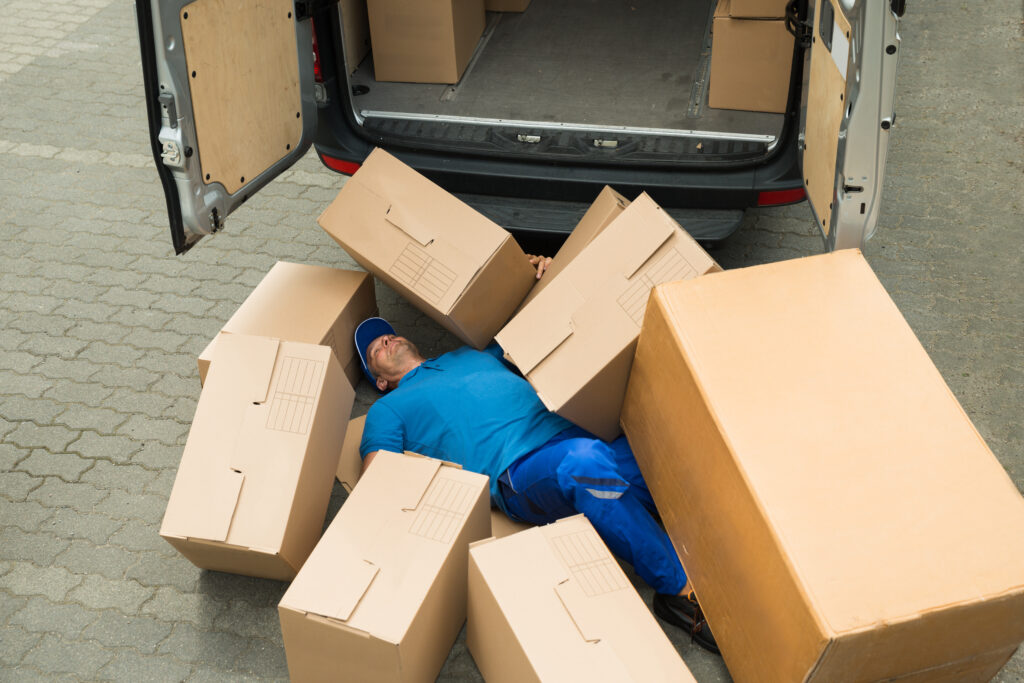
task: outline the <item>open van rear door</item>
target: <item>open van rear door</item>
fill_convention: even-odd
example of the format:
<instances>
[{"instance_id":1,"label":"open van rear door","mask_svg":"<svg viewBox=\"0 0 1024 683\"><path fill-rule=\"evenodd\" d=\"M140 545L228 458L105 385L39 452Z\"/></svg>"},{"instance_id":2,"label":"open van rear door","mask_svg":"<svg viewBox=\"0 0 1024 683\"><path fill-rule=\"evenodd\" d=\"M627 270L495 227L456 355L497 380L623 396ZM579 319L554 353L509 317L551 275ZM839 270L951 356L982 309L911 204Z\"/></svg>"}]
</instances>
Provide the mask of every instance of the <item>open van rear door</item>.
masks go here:
<instances>
[{"instance_id":1,"label":"open van rear door","mask_svg":"<svg viewBox=\"0 0 1024 683\"><path fill-rule=\"evenodd\" d=\"M899 18L904 12L904 0L808 0L808 19L800 23L805 51L803 99L801 114L800 152L805 188L818 225L828 250L862 246L874 231L877 222L889 134L894 119L893 106L896 68L900 49Z\"/></svg>"},{"instance_id":2,"label":"open van rear door","mask_svg":"<svg viewBox=\"0 0 1024 683\"><path fill-rule=\"evenodd\" d=\"M313 68L312 29L308 14L319 3L290 0L135 0L152 149L167 201L173 245L178 255L223 226L226 216L258 190L298 160L311 145L316 123Z\"/></svg>"}]
</instances>

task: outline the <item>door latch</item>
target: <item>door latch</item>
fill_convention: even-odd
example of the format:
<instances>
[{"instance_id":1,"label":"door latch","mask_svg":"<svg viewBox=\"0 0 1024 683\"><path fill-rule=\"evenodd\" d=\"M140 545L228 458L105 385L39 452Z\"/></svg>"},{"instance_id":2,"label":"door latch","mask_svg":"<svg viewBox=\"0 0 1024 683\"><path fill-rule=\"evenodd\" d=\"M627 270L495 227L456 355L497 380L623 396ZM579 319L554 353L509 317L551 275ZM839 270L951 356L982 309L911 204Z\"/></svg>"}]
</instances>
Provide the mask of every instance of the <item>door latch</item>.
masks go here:
<instances>
[{"instance_id":1,"label":"door latch","mask_svg":"<svg viewBox=\"0 0 1024 683\"><path fill-rule=\"evenodd\" d=\"M793 0L786 6L785 24L787 31L791 33L796 39L801 48L805 49L810 47L812 42L813 28L811 22L799 19L799 0Z\"/></svg>"}]
</instances>

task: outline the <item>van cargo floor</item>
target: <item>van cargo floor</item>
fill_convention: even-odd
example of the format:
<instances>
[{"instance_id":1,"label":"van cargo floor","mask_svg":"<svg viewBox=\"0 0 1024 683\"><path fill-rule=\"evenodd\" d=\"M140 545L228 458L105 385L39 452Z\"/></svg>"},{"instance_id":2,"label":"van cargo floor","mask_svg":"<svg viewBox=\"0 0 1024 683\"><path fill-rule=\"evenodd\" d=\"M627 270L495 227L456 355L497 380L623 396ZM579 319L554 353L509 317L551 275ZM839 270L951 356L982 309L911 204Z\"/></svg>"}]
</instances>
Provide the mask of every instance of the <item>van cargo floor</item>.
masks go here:
<instances>
[{"instance_id":1,"label":"van cargo floor","mask_svg":"<svg viewBox=\"0 0 1024 683\"><path fill-rule=\"evenodd\" d=\"M369 91L353 99L358 111L567 123L616 127L685 130L778 136L782 129L783 115L707 108L707 72L710 56L709 26L715 0L533 0L524 13L488 13L488 27L462 80L456 85L375 82L371 54L351 76L351 84L369 87Z\"/></svg>"}]
</instances>

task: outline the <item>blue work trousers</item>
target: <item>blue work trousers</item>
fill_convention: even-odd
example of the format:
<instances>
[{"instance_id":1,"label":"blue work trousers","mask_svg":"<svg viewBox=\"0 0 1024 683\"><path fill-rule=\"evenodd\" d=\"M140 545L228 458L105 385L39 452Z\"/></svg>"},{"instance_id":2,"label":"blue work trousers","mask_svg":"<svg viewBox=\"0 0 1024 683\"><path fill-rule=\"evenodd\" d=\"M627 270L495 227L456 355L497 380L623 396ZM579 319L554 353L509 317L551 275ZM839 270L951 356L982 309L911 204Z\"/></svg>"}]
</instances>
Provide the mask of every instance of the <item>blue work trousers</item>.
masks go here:
<instances>
[{"instance_id":1,"label":"blue work trousers","mask_svg":"<svg viewBox=\"0 0 1024 683\"><path fill-rule=\"evenodd\" d=\"M578 513L584 513L613 553L632 564L638 575L659 593L677 594L687 582L685 573L666 533L653 518L654 503L625 436L610 443L604 442L582 429L574 427L560 433L539 448L517 460L499 478L499 488L507 510L513 518L535 524L547 524Z\"/></svg>"}]
</instances>

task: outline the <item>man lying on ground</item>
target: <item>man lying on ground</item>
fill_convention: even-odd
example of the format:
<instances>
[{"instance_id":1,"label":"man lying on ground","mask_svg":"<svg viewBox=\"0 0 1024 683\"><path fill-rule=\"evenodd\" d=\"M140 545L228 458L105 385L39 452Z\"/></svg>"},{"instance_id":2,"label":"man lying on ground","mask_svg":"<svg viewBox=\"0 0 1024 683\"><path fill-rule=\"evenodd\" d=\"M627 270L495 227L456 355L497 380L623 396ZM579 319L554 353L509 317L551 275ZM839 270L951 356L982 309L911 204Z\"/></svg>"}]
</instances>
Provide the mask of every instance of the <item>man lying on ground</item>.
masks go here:
<instances>
[{"instance_id":1,"label":"man lying on ground","mask_svg":"<svg viewBox=\"0 0 1024 683\"><path fill-rule=\"evenodd\" d=\"M354 335L367 378L384 394L369 409L360 448L366 470L378 450L402 453L406 450L459 464L465 469L489 476L491 500L513 520L543 525L582 512L614 553L633 565L638 575L655 589L654 612L663 619L687 630L699 645L717 654L718 649L667 534L655 520L655 505L625 436L607 443L547 410L529 383L504 364L500 348L494 343L485 352L463 347L431 359L424 358L413 343L397 334L391 325L380 317L362 321Z\"/></svg>"}]
</instances>

